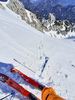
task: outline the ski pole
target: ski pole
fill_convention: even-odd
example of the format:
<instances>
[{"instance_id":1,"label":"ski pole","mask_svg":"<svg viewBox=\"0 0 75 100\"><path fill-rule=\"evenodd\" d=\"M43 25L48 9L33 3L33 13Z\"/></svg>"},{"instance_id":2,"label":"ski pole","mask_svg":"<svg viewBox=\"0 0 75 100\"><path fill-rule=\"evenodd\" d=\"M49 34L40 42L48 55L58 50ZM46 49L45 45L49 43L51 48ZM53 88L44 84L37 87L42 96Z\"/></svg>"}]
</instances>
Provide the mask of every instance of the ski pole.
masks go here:
<instances>
[{"instance_id":1,"label":"ski pole","mask_svg":"<svg viewBox=\"0 0 75 100\"><path fill-rule=\"evenodd\" d=\"M49 57L45 57L45 63L43 65L43 69L42 67L41 74L42 74L47 63L49 59Z\"/></svg>"},{"instance_id":2,"label":"ski pole","mask_svg":"<svg viewBox=\"0 0 75 100\"><path fill-rule=\"evenodd\" d=\"M16 93L12 91L9 95L6 96L1 99L0 100L2 100L10 96L10 95L14 95Z\"/></svg>"},{"instance_id":3,"label":"ski pole","mask_svg":"<svg viewBox=\"0 0 75 100\"><path fill-rule=\"evenodd\" d=\"M10 96L12 94L10 94L6 96L1 99L0 100L2 100Z\"/></svg>"},{"instance_id":4,"label":"ski pole","mask_svg":"<svg viewBox=\"0 0 75 100\"><path fill-rule=\"evenodd\" d=\"M22 63L15 59L12 59L15 61L25 67L29 70L38 75L37 73L26 66L22 64Z\"/></svg>"}]
</instances>

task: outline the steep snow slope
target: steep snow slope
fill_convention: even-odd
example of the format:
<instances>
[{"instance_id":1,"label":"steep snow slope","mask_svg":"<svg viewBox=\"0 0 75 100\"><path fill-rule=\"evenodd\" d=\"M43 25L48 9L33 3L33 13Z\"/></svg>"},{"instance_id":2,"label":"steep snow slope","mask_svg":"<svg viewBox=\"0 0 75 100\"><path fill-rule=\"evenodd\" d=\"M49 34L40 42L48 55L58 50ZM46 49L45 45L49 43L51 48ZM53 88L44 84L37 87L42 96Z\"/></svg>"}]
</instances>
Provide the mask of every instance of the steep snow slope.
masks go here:
<instances>
[{"instance_id":1,"label":"steep snow slope","mask_svg":"<svg viewBox=\"0 0 75 100\"><path fill-rule=\"evenodd\" d=\"M23 21L19 18L18 19L18 15L15 14L11 11L5 6L6 8L6 10L4 10L0 9L0 73L3 73L7 75L25 88L36 95L37 97L41 98L41 93L39 90L35 89L31 86L25 82L20 78L17 77L17 75L14 75L10 73L10 69L13 67L17 68L18 69L30 77L40 82L46 86L54 88L57 93L57 94L61 96L67 100L75 100L75 79L74 81L75 75L75 38L67 39L61 39L51 38L48 36L40 32L33 28L29 25ZM0 83L0 98L1 98L8 94L13 90L15 92L15 96L11 98L11 100L27 100L27 98L22 95L15 90L5 84L4 85L1 81ZM41 73L42 65L44 63L44 59L47 55L49 57L49 61L42 75L42 78L39 78L38 75L36 75ZM13 60L16 59L26 66L31 69L37 73L35 74L27 69L23 66L15 61ZM10 98L9 96L6 100L10 100ZM5 5L4 3L3 5Z\"/></svg>"}]
</instances>

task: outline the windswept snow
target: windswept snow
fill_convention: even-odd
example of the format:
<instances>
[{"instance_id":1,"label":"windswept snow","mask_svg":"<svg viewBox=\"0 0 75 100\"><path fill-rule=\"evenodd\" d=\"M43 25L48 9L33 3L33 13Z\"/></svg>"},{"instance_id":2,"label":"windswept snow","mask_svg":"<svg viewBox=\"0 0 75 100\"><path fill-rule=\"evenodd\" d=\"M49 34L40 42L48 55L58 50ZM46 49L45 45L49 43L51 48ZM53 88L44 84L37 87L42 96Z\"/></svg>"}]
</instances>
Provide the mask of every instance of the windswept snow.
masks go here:
<instances>
[{"instance_id":1,"label":"windswept snow","mask_svg":"<svg viewBox=\"0 0 75 100\"><path fill-rule=\"evenodd\" d=\"M23 21L14 13L5 6L7 8L4 10L0 9L0 73L3 73L11 78L29 91L36 95L37 97L41 99L41 91L38 90L34 88L27 83L23 81L20 77L16 77L18 76L18 74L14 75L15 74L11 74L10 69L14 67L18 69L30 77L34 79L39 82L48 87L51 87L55 89L56 93L67 100L75 100L75 59L75 37L73 38L62 39L52 38L40 32L33 28L29 25ZM8 85L1 82L0 83L0 99L6 95L11 93L11 91L13 91L15 92L15 96L11 98L11 96L4 100L28 100L27 98L12 88L8 86ZM43 73L41 78L39 78L40 73L41 73L42 66L44 62L46 56L49 57L49 60ZM36 72L38 74L35 74L29 70L25 67L23 66L26 66ZM17 62L13 59L17 59L20 63ZM4 2L3 5L5 5ZM20 64L21 63L23 64Z\"/></svg>"}]
</instances>

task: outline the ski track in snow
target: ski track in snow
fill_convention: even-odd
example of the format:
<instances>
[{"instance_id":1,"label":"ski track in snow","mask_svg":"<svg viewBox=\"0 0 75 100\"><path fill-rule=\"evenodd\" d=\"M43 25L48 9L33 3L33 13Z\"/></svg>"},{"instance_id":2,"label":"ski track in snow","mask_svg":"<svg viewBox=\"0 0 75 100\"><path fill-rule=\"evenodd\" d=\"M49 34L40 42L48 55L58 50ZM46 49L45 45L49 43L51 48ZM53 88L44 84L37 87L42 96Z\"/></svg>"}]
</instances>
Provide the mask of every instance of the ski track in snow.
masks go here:
<instances>
[{"instance_id":1,"label":"ski track in snow","mask_svg":"<svg viewBox=\"0 0 75 100\"><path fill-rule=\"evenodd\" d=\"M11 74L10 69L14 67L16 68L30 77L48 87L50 87L50 86L55 89L56 93L61 96L67 100L75 100L75 79L74 81L75 75L75 37L73 38L62 39L52 38L40 32L33 28L17 17L18 16L11 11L5 6L6 8L6 10L4 10L0 9L0 73L3 73L8 76L12 79L31 92L39 98L41 99L41 91L40 91L36 89L32 86L23 80L22 79L18 74ZM8 93L9 95L12 90L15 92L15 96L11 98L11 96L4 100L28 100L27 98L14 89L10 87L5 83L0 82L0 98L1 98L7 95ZM40 73L46 56L50 57L49 58L49 61L45 68L41 78L39 78ZM38 74L35 74L23 66L26 66L36 72ZM19 63L13 60L16 59L20 62L20 63ZM21 62L23 64L20 64Z\"/></svg>"}]
</instances>

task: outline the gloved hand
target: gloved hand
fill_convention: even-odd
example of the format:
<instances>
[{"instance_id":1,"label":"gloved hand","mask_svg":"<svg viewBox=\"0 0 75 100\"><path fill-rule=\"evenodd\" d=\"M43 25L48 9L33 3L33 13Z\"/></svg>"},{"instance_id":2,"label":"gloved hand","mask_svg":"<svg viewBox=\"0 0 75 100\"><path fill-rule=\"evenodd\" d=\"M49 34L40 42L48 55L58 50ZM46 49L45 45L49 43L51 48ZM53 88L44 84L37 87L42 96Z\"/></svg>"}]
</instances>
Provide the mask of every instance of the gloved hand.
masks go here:
<instances>
[{"instance_id":1,"label":"gloved hand","mask_svg":"<svg viewBox=\"0 0 75 100\"><path fill-rule=\"evenodd\" d=\"M55 90L50 87L49 88L45 87L44 88L42 92L41 99L44 100L66 100L60 97L61 96L56 95L56 92L54 91Z\"/></svg>"}]
</instances>

